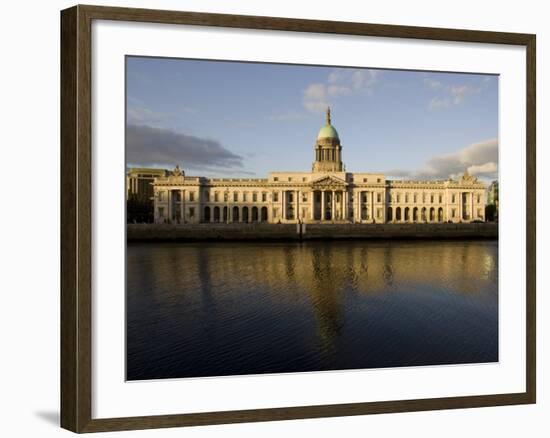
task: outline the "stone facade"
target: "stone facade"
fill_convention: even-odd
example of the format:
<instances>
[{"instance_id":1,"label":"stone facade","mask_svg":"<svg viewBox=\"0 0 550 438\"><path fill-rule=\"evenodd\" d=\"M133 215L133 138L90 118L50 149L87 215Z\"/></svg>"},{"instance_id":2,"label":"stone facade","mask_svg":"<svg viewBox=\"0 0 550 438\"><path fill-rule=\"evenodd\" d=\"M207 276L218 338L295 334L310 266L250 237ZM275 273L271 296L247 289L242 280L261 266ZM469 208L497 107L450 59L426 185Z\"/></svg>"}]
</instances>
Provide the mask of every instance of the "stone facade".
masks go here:
<instances>
[{"instance_id":1,"label":"stone facade","mask_svg":"<svg viewBox=\"0 0 550 438\"><path fill-rule=\"evenodd\" d=\"M485 220L486 186L466 172L458 180L422 181L388 180L380 173L366 173L346 172L342 163L342 148L338 134L332 125L328 109L326 124L321 129L315 145L315 158L311 172L271 172L267 178L209 178L197 176L187 176L177 165L175 170L153 179L155 223L258 223L428 223L447 222L460 223Z\"/></svg>"}]
</instances>

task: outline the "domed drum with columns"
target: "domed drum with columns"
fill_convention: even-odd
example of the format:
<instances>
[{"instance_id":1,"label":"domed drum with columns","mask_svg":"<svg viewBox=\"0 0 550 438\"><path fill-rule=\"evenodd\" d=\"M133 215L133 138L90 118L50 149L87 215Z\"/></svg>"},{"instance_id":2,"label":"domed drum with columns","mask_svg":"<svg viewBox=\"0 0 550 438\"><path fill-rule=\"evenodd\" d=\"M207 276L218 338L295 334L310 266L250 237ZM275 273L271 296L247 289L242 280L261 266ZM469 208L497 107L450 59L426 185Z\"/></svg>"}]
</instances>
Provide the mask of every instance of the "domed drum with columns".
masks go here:
<instances>
[{"instance_id":1,"label":"domed drum with columns","mask_svg":"<svg viewBox=\"0 0 550 438\"><path fill-rule=\"evenodd\" d=\"M326 124L320 129L315 146L315 160L312 167L312 172L340 172L343 170L343 166L341 158L341 152L342 148L340 142L339 136L335 128L331 123L331 117L330 108L327 108L326 117Z\"/></svg>"}]
</instances>

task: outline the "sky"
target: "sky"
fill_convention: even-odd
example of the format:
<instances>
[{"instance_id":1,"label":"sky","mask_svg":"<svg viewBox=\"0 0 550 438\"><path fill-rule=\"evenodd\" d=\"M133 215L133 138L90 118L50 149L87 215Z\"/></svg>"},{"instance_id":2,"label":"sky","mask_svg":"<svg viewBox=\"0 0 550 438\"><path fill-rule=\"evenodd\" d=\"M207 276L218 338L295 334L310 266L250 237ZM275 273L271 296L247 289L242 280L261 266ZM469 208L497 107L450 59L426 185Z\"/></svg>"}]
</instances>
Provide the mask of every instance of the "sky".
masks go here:
<instances>
[{"instance_id":1,"label":"sky","mask_svg":"<svg viewBox=\"0 0 550 438\"><path fill-rule=\"evenodd\" d=\"M215 177L266 177L270 171L311 171L317 132L324 125L326 108L330 105L333 125L338 131L342 146L343 162L348 172L380 172L393 179L444 179L457 176L465 171L487 181L498 178L498 76L493 75L338 67L139 57L126 57L126 144L127 166L174 168L177 163L188 175Z\"/></svg>"}]
</instances>

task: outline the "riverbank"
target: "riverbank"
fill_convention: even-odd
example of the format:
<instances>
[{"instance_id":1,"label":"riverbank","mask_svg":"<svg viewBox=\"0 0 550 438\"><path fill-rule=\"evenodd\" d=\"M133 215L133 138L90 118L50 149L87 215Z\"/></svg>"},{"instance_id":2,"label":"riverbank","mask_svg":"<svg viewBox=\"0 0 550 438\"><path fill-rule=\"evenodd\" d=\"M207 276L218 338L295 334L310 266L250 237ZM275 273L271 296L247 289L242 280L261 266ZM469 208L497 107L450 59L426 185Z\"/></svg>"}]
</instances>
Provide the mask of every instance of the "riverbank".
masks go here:
<instances>
[{"instance_id":1,"label":"riverbank","mask_svg":"<svg viewBox=\"0 0 550 438\"><path fill-rule=\"evenodd\" d=\"M296 224L238 224L192 224L180 225L158 224L127 224L127 241L251 241L258 240L289 241L312 240L352 239L498 239L498 223L452 224L448 223L438 224L305 224L300 227Z\"/></svg>"}]
</instances>

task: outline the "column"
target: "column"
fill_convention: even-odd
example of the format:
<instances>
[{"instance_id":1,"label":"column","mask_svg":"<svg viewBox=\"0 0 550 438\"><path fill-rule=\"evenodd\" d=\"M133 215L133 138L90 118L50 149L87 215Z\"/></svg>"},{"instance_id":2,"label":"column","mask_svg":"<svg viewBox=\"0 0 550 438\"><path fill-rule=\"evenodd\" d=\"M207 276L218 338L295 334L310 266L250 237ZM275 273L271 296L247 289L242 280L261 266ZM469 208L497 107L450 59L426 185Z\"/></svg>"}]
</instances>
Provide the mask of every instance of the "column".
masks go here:
<instances>
[{"instance_id":1,"label":"column","mask_svg":"<svg viewBox=\"0 0 550 438\"><path fill-rule=\"evenodd\" d=\"M458 192L459 208L458 207L459 216L459 220L462 221L463 217L463 205L462 192Z\"/></svg>"},{"instance_id":2,"label":"column","mask_svg":"<svg viewBox=\"0 0 550 438\"><path fill-rule=\"evenodd\" d=\"M372 190L370 193L370 217L372 222L376 221L375 220L374 215L374 193Z\"/></svg>"},{"instance_id":3,"label":"column","mask_svg":"<svg viewBox=\"0 0 550 438\"><path fill-rule=\"evenodd\" d=\"M168 212L168 219L171 223L172 219L172 189L168 190Z\"/></svg>"},{"instance_id":4,"label":"column","mask_svg":"<svg viewBox=\"0 0 550 438\"><path fill-rule=\"evenodd\" d=\"M471 202L471 210L470 219L471 221L475 219L474 210L474 192L470 192Z\"/></svg>"},{"instance_id":5,"label":"column","mask_svg":"<svg viewBox=\"0 0 550 438\"><path fill-rule=\"evenodd\" d=\"M300 207L300 203L301 191L297 190L296 191L296 217L298 220L301 219Z\"/></svg>"},{"instance_id":6,"label":"column","mask_svg":"<svg viewBox=\"0 0 550 438\"><path fill-rule=\"evenodd\" d=\"M315 218L314 214L315 208L314 210L315 202L315 191L311 191L310 194L311 198L310 203L311 208L310 213L310 215L312 222Z\"/></svg>"},{"instance_id":7,"label":"column","mask_svg":"<svg viewBox=\"0 0 550 438\"><path fill-rule=\"evenodd\" d=\"M321 221L324 221L325 219L325 190L321 191Z\"/></svg>"},{"instance_id":8,"label":"column","mask_svg":"<svg viewBox=\"0 0 550 438\"><path fill-rule=\"evenodd\" d=\"M343 205L342 209L343 215L343 219L347 221L348 219L348 193L347 189L342 191L342 195Z\"/></svg>"},{"instance_id":9,"label":"column","mask_svg":"<svg viewBox=\"0 0 550 438\"><path fill-rule=\"evenodd\" d=\"M332 207L331 218L333 221L335 220L336 212L335 191L332 191L331 194L331 203Z\"/></svg>"},{"instance_id":10,"label":"column","mask_svg":"<svg viewBox=\"0 0 550 438\"><path fill-rule=\"evenodd\" d=\"M448 208L449 194L447 189L445 192L445 203L444 218L444 222L446 222L449 218L448 212Z\"/></svg>"},{"instance_id":11,"label":"column","mask_svg":"<svg viewBox=\"0 0 550 438\"><path fill-rule=\"evenodd\" d=\"M286 220L286 198L285 200L286 195L286 191L281 191L282 207L281 211L282 217L282 221Z\"/></svg>"},{"instance_id":12,"label":"column","mask_svg":"<svg viewBox=\"0 0 550 438\"><path fill-rule=\"evenodd\" d=\"M360 191L356 191L356 201L355 216L357 221L360 222L361 220L361 212L362 192Z\"/></svg>"},{"instance_id":13,"label":"column","mask_svg":"<svg viewBox=\"0 0 550 438\"><path fill-rule=\"evenodd\" d=\"M185 190L181 190L180 193L180 199L181 199L180 203L181 215L181 219L182 223L185 223L185 217L186 219L185 210Z\"/></svg>"}]
</instances>

